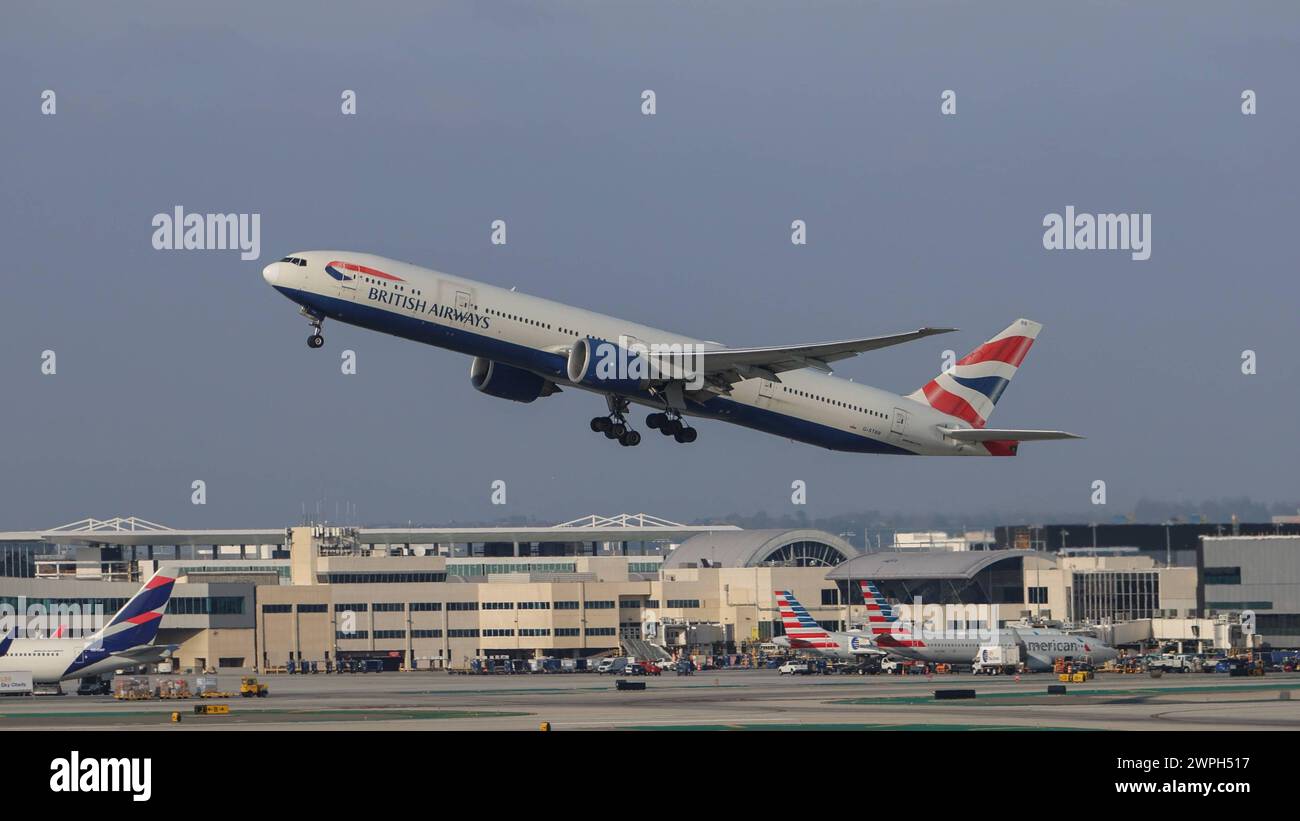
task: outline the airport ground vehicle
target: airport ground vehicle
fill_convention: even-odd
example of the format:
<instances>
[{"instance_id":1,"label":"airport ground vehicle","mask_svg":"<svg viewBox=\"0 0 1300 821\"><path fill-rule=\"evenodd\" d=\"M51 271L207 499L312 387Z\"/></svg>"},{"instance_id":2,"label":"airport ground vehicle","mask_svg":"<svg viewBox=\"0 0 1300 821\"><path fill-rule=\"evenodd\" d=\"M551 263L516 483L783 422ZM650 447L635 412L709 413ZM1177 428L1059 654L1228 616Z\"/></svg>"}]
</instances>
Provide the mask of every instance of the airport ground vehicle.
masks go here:
<instances>
[{"instance_id":1,"label":"airport ground vehicle","mask_svg":"<svg viewBox=\"0 0 1300 821\"><path fill-rule=\"evenodd\" d=\"M814 672L813 665L805 661L789 661L782 665L778 669L780 675L806 675Z\"/></svg>"},{"instance_id":2,"label":"airport ground vehicle","mask_svg":"<svg viewBox=\"0 0 1300 821\"><path fill-rule=\"evenodd\" d=\"M247 676L241 678L240 693L241 697L266 697L269 693L269 687L265 684L261 683L254 677Z\"/></svg>"},{"instance_id":3,"label":"airport ground vehicle","mask_svg":"<svg viewBox=\"0 0 1300 821\"><path fill-rule=\"evenodd\" d=\"M628 666L628 659L622 656L602 659L596 671L599 674L623 674L626 670Z\"/></svg>"},{"instance_id":4,"label":"airport ground vehicle","mask_svg":"<svg viewBox=\"0 0 1300 821\"><path fill-rule=\"evenodd\" d=\"M36 689L32 673L28 671L13 671L0 673L0 696L11 695L36 695Z\"/></svg>"},{"instance_id":5,"label":"airport ground vehicle","mask_svg":"<svg viewBox=\"0 0 1300 821\"><path fill-rule=\"evenodd\" d=\"M678 676L688 676L693 674L694 670L694 666L692 662L688 660L682 660L675 663L674 667Z\"/></svg>"},{"instance_id":6,"label":"airport ground vehicle","mask_svg":"<svg viewBox=\"0 0 1300 821\"><path fill-rule=\"evenodd\" d=\"M97 676L82 678L77 690L77 695L112 695L112 680Z\"/></svg>"},{"instance_id":7,"label":"airport ground vehicle","mask_svg":"<svg viewBox=\"0 0 1300 821\"><path fill-rule=\"evenodd\" d=\"M1201 672L1202 667L1199 659L1186 655L1165 654L1160 656L1153 657L1148 660L1147 665L1149 670L1159 669L1168 672L1184 673L1191 672Z\"/></svg>"},{"instance_id":8,"label":"airport ground vehicle","mask_svg":"<svg viewBox=\"0 0 1300 821\"><path fill-rule=\"evenodd\" d=\"M972 666L972 672L976 674L996 675L1001 674L1013 674L1018 671L1023 659L1018 645L989 645L981 648Z\"/></svg>"}]
</instances>

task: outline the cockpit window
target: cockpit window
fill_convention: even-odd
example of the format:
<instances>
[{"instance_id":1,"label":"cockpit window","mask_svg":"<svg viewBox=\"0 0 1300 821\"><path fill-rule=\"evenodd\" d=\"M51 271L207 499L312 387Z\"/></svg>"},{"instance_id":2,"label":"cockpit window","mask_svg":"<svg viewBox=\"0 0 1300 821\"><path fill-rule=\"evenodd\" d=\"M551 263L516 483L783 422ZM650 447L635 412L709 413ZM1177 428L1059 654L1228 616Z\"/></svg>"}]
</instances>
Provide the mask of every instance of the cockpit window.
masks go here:
<instances>
[{"instance_id":1,"label":"cockpit window","mask_svg":"<svg viewBox=\"0 0 1300 821\"><path fill-rule=\"evenodd\" d=\"M293 257L285 257L280 260L280 262L288 262L300 267L304 267L308 264L305 259Z\"/></svg>"}]
</instances>

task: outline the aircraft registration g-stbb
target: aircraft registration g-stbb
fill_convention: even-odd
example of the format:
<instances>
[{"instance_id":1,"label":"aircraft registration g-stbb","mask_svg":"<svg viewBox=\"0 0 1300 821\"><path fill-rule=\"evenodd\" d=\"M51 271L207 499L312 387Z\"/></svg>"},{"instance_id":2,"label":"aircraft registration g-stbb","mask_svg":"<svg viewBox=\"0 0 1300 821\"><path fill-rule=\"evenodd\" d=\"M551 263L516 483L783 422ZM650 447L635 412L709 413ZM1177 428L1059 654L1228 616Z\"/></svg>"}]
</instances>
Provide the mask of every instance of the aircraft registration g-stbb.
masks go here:
<instances>
[{"instance_id":1,"label":"aircraft registration g-stbb","mask_svg":"<svg viewBox=\"0 0 1300 821\"><path fill-rule=\"evenodd\" d=\"M292 254L264 268L264 280L299 306L313 329L309 347L323 346L321 327L326 318L470 355L471 385L487 395L527 403L572 386L605 395L609 414L591 419L591 429L630 447L641 442L626 417L631 402L652 408L646 424L681 443L696 441L697 431L686 423L688 417L715 419L838 451L918 455L1014 455L1021 441L1080 438L1064 431L986 428L988 417L1041 330L1041 324L1022 318L912 393L902 396L831 376L830 362L956 329L930 328L885 336L804 345L735 348L696 339L374 255L341 251L306 251Z\"/></svg>"}]
</instances>

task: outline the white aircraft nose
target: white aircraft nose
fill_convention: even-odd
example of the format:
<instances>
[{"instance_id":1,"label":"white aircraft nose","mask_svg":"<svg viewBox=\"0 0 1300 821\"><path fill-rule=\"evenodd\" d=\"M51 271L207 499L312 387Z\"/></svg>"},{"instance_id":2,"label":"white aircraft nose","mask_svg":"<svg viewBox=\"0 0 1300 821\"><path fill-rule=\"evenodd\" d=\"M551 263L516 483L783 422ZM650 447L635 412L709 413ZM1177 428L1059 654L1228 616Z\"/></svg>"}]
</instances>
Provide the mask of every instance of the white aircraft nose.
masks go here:
<instances>
[{"instance_id":1,"label":"white aircraft nose","mask_svg":"<svg viewBox=\"0 0 1300 821\"><path fill-rule=\"evenodd\" d=\"M265 267L263 270L263 276L266 282L273 286L277 283L278 277L279 267L281 263L277 262L273 262Z\"/></svg>"}]
</instances>

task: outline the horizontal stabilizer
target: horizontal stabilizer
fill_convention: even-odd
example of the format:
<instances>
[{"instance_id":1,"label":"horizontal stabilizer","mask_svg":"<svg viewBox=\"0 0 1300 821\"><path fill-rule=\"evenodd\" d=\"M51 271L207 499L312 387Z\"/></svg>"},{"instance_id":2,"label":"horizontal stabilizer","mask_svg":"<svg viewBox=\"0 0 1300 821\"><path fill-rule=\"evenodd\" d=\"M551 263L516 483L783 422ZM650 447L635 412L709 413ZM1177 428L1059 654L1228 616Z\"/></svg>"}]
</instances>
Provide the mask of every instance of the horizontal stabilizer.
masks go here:
<instances>
[{"instance_id":1,"label":"horizontal stabilizer","mask_svg":"<svg viewBox=\"0 0 1300 821\"><path fill-rule=\"evenodd\" d=\"M945 435L952 439L962 442L1019 441L1029 441L1071 439L1083 439L1083 436L1063 431L1043 430L997 429L982 428L984 429L943 429Z\"/></svg>"}]
</instances>

